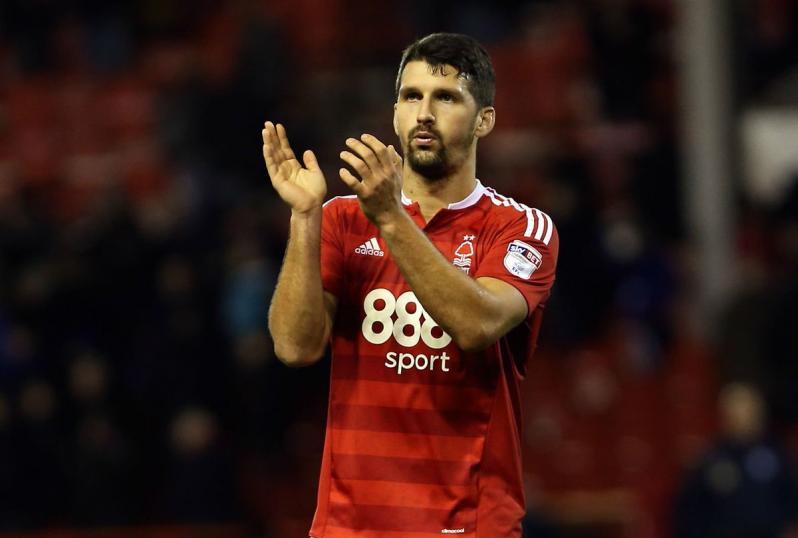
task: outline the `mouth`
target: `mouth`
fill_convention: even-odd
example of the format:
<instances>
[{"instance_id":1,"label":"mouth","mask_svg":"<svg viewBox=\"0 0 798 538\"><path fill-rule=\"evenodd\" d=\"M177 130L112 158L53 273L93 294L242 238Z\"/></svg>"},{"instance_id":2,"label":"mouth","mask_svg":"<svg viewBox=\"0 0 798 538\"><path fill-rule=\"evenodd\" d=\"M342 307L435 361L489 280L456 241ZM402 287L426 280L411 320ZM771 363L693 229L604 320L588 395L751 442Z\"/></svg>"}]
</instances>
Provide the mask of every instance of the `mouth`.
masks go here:
<instances>
[{"instance_id":1,"label":"mouth","mask_svg":"<svg viewBox=\"0 0 798 538\"><path fill-rule=\"evenodd\" d=\"M412 139L415 143L417 147L424 147L431 146L434 142L438 140L438 137L434 134L428 131L418 131L413 135Z\"/></svg>"}]
</instances>

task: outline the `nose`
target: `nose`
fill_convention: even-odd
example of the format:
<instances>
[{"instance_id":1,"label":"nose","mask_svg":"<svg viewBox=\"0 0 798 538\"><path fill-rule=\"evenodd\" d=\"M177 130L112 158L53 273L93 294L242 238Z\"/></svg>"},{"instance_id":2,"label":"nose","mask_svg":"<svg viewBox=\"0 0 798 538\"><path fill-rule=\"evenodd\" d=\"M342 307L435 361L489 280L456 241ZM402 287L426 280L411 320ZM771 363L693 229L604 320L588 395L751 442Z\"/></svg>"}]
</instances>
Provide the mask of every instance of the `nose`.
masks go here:
<instances>
[{"instance_id":1,"label":"nose","mask_svg":"<svg viewBox=\"0 0 798 538\"><path fill-rule=\"evenodd\" d=\"M418 124L427 124L435 122L435 117L431 105L431 99L425 98L420 101L420 105L418 109L417 120Z\"/></svg>"}]
</instances>

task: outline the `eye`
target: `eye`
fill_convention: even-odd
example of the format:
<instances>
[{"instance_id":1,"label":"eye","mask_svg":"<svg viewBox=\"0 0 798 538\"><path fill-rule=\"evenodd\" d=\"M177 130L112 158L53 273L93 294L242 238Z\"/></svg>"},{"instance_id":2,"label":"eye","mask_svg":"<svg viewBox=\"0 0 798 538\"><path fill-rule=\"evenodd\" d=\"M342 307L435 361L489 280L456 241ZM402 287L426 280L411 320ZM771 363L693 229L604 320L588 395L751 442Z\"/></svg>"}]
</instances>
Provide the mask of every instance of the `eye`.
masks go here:
<instances>
[{"instance_id":1,"label":"eye","mask_svg":"<svg viewBox=\"0 0 798 538\"><path fill-rule=\"evenodd\" d=\"M406 93L405 92L404 99L408 101L415 101L421 98L420 93L414 91L410 91Z\"/></svg>"},{"instance_id":2,"label":"eye","mask_svg":"<svg viewBox=\"0 0 798 538\"><path fill-rule=\"evenodd\" d=\"M438 98L442 101L448 103L454 102L455 99L453 95L449 93L441 93Z\"/></svg>"}]
</instances>

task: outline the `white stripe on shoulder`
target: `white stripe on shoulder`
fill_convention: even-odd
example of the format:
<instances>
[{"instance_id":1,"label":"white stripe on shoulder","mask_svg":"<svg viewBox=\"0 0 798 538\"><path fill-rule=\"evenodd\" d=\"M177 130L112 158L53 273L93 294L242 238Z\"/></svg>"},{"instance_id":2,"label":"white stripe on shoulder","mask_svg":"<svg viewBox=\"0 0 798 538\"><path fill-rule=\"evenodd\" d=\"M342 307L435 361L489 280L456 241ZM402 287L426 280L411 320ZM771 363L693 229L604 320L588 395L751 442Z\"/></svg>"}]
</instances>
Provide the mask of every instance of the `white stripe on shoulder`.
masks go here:
<instances>
[{"instance_id":1,"label":"white stripe on shoulder","mask_svg":"<svg viewBox=\"0 0 798 538\"><path fill-rule=\"evenodd\" d=\"M543 240L544 244L548 245L551 239L554 227L552 220L546 213L543 213L546 219L547 223L547 231L545 236Z\"/></svg>"},{"instance_id":2,"label":"white stripe on shoulder","mask_svg":"<svg viewBox=\"0 0 798 538\"><path fill-rule=\"evenodd\" d=\"M512 207L516 210L525 213L527 221L527 226L524 233L524 237L530 237L534 229L534 219L532 215L532 209L524 204L518 203L513 199L499 194L492 188L487 188L486 193L493 203L498 206Z\"/></svg>"},{"instance_id":3,"label":"white stripe on shoulder","mask_svg":"<svg viewBox=\"0 0 798 538\"><path fill-rule=\"evenodd\" d=\"M527 221L527 226L524 233L524 237L530 237L534 228L534 219L532 215L532 208L527 208L525 212Z\"/></svg>"},{"instance_id":4,"label":"white stripe on shoulder","mask_svg":"<svg viewBox=\"0 0 798 538\"><path fill-rule=\"evenodd\" d=\"M492 188L487 188L486 193L493 203L498 206L512 207L520 212L525 212L528 208L528 207L515 201L514 199L504 196L498 193Z\"/></svg>"},{"instance_id":5,"label":"white stripe on shoulder","mask_svg":"<svg viewBox=\"0 0 798 538\"><path fill-rule=\"evenodd\" d=\"M495 189L488 187L485 194L490 198L494 205L508 207L512 207L518 211L525 213L527 221L527 226L524 233L524 237L532 237L533 233L536 240L542 241L545 245L549 244L553 233L554 227L552 220L550 216L536 208L532 208L524 204L516 202L514 199L504 196L496 192Z\"/></svg>"},{"instance_id":6,"label":"white stripe on shoulder","mask_svg":"<svg viewBox=\"0 0 798 538\"><path fill-rule=\"evenodd\" d=\"M552 236L554 227L551 217L538 209L534 209L537 216L537 222L538 224L536 228L535 239L542 241L546 245L548 245Z\"/></svg>"},{"instance_id":7,"label":"white stripe on shoulder","mask_svg":"<svg viewBox=\"0 0 798 538\"><path fill-rule=\"evenodd\" d=\"M498 199L498 196L496 192L491 188L487 188L486 190L486 194L491 201L494 205L501 206L502 204L501 200Z\"/></svg>"},{"instance_id":8,"label":"white stripe on shoulder","mask_svg":"<svg viewBox=\"0 0 798 538\"><path fill-rule=\"evenodd\" d=\"M535 213L537 217L537 223L535 237L536 240L541 240L543 236L544 220L542 212L538 209L534 209Z\"/></svg>"},{"instance_id":9,"label":"white stripe on shoulder","mask_svg":"<svg viewBox=\"0 0 798 538\"><path fill-rule=\"evenodd\" d=\"M323 207L327 206L330 203L337 199L348 199L357 198L357 196L355 195L344 195L340 196L336 196L330 199L323 203Z\"/></svg>"}]
</instances>

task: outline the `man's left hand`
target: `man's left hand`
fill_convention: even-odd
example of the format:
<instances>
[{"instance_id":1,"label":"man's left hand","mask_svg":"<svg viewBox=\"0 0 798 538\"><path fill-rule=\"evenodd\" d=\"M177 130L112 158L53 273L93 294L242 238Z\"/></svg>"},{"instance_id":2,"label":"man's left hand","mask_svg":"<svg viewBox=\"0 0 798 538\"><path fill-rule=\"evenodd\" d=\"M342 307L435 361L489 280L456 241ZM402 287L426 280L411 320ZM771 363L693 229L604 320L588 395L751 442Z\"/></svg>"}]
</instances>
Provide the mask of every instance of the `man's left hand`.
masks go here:
<instances>
[{"instance_id":1,"label":"man's left hand","mask_svg":"<svg viewBox=\"0 0 798 538\"><path fill-rule=\"evenodd\" d=\"M401 212L402 160L392 145L386 146L374 136L364 133L359 139L350 138L345 141L349 151L341 151L340 156L361 178L359 179L347 168L340 168L339 176L357 195L362 209L369 220L378 226L386 223Z\"/></svg>"}]
</instances>

